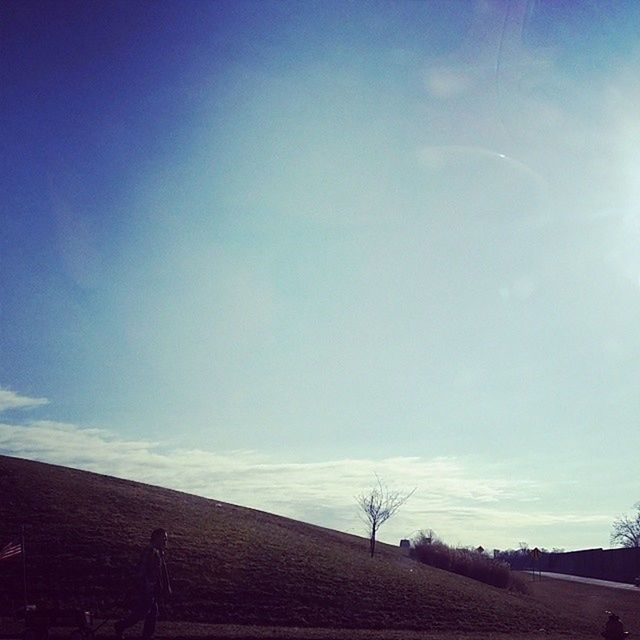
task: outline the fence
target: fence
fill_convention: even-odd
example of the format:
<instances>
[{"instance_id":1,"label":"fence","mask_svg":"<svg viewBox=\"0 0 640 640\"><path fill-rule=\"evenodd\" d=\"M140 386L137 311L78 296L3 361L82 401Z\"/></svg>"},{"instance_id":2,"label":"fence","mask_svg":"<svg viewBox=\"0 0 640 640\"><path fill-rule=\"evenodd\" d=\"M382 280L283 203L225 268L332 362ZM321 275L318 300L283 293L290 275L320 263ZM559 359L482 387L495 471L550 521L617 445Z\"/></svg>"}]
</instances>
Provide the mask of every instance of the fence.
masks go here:
<instances>
[{"instance_id":1,"label":"fence","mask_svg":"<svg viewBox=\"0 0 640 640\"><path fill-rule=\"evenodd\" d=\"M542 553L538 561L536 568L542 571L547 571L620 582L633 583L640 574L640 548L622 548L605 550L600 548L568 552Z\"/></svg>"}]
</instances>

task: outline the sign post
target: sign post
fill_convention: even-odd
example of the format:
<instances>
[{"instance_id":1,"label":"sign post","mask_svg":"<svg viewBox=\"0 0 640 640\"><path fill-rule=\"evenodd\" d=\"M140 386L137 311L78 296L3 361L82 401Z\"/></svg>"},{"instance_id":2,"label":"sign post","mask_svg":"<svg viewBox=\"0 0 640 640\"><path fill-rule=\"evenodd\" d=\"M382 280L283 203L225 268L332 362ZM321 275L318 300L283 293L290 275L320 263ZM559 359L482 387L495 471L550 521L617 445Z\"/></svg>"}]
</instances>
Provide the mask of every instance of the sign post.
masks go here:
<instances>
[{"instance_id":1,"label":"sign post","mask_svg":"<svg viewBox=\"0 0 640 640\"><path fill-rule=\"evenodd\" d=\"M535 580L536 567L538 570L538 575L540 581L541 579L541 573L539 569L539 566L538 562L541 554L539 547L535 547L531 552L532 562L532 579Z\"/></svg>"}]
</instances>

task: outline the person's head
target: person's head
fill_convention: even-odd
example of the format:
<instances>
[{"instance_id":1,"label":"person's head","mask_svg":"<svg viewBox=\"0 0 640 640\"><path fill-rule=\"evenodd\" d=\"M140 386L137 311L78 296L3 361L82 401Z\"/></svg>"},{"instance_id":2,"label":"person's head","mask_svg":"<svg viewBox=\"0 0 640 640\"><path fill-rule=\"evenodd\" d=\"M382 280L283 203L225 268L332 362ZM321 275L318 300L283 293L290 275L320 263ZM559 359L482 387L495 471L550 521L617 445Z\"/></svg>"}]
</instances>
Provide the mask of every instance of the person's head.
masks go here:
<instances>
[{"instance_id":1,"label":"person's head","mask_svg":"<svg viewBox=\"0 0 640 640\"><path fill-rule=\"evenodd\" d=\"M151 545L158 549L163 550L166 548L168 540L168 535L165 529L161 528L157 528L152 532L150 540L151 541Z\"/></svg>"}]
</instances>

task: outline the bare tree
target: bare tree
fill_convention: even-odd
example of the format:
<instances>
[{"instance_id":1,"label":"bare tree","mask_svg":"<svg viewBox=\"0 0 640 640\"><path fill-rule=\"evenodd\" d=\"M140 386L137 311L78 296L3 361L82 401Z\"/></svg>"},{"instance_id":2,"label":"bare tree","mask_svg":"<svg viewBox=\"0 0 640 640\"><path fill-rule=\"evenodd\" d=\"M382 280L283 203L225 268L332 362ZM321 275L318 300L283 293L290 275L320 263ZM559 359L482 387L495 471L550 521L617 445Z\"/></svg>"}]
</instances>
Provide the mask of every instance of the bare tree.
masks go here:
<instances>
[{"instance_id":1,"label":"bare tree","mask_svg":"<svg viewBox=\"0 0 640 640\"><path fill-rule=\"evenodd\" d=\"M431 544L435 542L440 542L434 530L430 528L427 529L424 529L417 532L414 538L414 544Z\"/></svg>"},{"instance_id":2,"label":"bare tree","mask_svg":"<svg viewBox=\"0 0 640 640\"><path fill-rule=\"evenodd\" d=\"M362 518L368 528L370 544L370 556L374 556L376 540L376 535L381 525L393 516L403 504L404 505L411 496L415 492L415 488L408 493L389 489L376 474L376 484L369 490L356 496L356 501L361 511Z\"/></svg>"},{"instance_id":3,"label":"bare tree","mask_svg":"<svg viewBox=\"0 0 640 640\"><path fill-rule=\"evenodd\" d=\"M610 539L612 544L618 544L623 547L640 547L640 501L633 506L636 510L636 515L630 518L626 515L622 515L613 522L613 528Z\"/></svg>"}]
</instances>

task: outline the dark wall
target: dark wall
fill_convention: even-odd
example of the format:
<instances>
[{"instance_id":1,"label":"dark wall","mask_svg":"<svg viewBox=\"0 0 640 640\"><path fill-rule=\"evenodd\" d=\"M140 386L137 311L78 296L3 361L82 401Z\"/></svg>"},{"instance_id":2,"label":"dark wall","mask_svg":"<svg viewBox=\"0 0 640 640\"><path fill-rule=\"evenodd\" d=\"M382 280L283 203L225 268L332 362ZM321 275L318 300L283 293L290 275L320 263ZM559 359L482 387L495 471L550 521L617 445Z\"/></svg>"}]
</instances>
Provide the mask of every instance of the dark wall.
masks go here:
<instances>
[{"instance_id":1,"label":"dark wall","mask_svg":"<svg viewBox=\"0 0 640 640\"><path fill-rule=\"evenodd\" d=\"M621 582L633 583L636 577L640 575L640 548L622 548L605 550L599 548L572 552L552 553L544 553L540 556L537 567L540 570Z\"/></svg>"}]
</instances>

